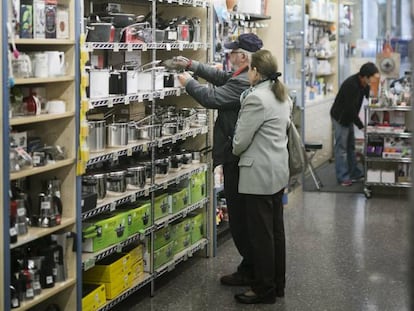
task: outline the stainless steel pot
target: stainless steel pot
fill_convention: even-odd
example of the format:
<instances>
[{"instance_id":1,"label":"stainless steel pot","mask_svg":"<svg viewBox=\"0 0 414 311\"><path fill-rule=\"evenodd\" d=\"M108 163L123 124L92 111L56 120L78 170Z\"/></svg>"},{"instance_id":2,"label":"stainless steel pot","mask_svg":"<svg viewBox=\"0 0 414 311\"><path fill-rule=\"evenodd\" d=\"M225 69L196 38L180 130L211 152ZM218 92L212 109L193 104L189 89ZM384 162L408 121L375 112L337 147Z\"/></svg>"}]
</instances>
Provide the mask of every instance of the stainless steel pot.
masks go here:
<instances>
[{"instance_id":1,"label":"stainless steel pot","mask_svg":"<svg viewBox=\"0 0 414 311\"><path fill-rule=\"evenodd\" d=\"M151 139L152 137L157 138L161 137L162 135L162 127L160 124L156 124L154 125L150 125L142 126L138 128L138 137L141 139Z\"/></svg>"},{"instance_id":2,"label":"stainless steel pot","mask_svg":"<svg viewBox=\"0 0 414 311\"><path fill-rule=\"evenodd\" d=\"M173 122L169 123L164 123L162 127L162 135L165 136L163 135L167 136L176 134L178 130L177 122Z\"/></svg>"},{"instance_id":3,"label":"stainless steel pot","mask_svg":"<svg viewBox=\"0 0 414 311\"><path fill-rule=\"evenodd\" d=\"M192 162L192 153L190 152L186 152L182 154L183 157L182 158L183 168L187 168L191 166Z\"/></svg>"},{"instance_id":4,"label":"stainless steel pot","mask_svg":"<svg viewBox=\"0 0 414 311\"><path fill-rule=\"evenodd\" d=\"M124 170L120 170L122 171L119 171L107 173L106 179L107 181L107 190L113 194L121 194L125 192L127 188L126 181L126 171Z\"/></svg>"},{"instance_id":5,"label":"stainless steel pot","mask_svg":"<svg viewBox=\"0 0 414 311\"><path fill-rule=\"evenodd\" d=\"M103 121L88 121L89 132L87 140L88 148L89 146L89 151L94 152L96 152L101 151L105 149L106 142L105 129L106 123L103 119Z\"/></svg>"},{"instance_id":6,"label":"stainless steel pot","mask_svg":"<svg viewBox=\"0 0 414 311\"><path fill-rule=\"evenodd\" d=\"M134 122L132 122L128 124L128 142L136 142L139 138L139 133L138 128Z\"/></svg>"},{"instance_id":7,"label":"stainless steel pot","mask_svg":"<svg viewBox=\"0 0 414 311\"><path fill-rule=\"evenodd\" d=\"M86 175L82 176L82 192L87 193L97 193L97 196L98 200L102 200L105 198L107 190L106 178L106 174L102 173L98 173L96 174Z\"/></svg>"},{"instance_id":8,"label":"stainless steel pot","mask_svg":"<svg viewBox=\"0 0 414 311\"><path fill-rule=\"evenodd\" d=\"M171 171L177 171L181 169L183 163L182 162L183 155L181 154L176 154L171 156Z\"/></svg>"},{"instance_id":9,"label":"stainless steel pot","mask_svg":"<svg viewBox=\"0 0 414 311\"><path fill-rule=\"evenodd\" d=\"M128 143L128 123L114 123L107 125L107 146L109 147L113 147L126 146Z\"/></svg>"},{"instance_id":10,"label":"stainless steel pot","mask_svg":"<svg viewBox=\"0 0 414 311\"><path fill-rule=\"evenodd\" d=\"M152 162L150 161L146 161L144 162L140 162L139 165L141 165L145 167L145 178L146 182L151 183L152 173Z\"/></svg>"},{"instance_id":11,"label":"stainless steel pot","mask_svg":"<svg viewBox=\"0 0 414 311\"><path fill-rule=\"evenodd\" d=\"M127 172L126 177L127 186L131 188L142 188L145 186L146 180L146 167L143 165L127 168Z\"/></svg>"},{"instance_id":12,"label":"stainless steel pot","mask_svg":"<svg viewBox=\"0 0 414 311\"><path fill-rule=\"evenodd\" d=\"M166 177L168 175L170 167L170 158L168 157L166 158L156 159L154 163L155 165L155 177L158 178Z\"/></svg>"}]
</instances>

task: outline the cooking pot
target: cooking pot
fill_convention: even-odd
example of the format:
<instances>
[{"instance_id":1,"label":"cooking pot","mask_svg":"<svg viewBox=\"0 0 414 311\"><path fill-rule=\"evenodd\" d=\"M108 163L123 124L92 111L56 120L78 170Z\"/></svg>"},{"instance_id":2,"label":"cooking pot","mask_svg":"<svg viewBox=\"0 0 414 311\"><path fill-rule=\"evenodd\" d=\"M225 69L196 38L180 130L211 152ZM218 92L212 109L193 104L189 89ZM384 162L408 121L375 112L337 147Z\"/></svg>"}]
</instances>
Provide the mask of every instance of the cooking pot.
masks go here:
<instances>
[{"instance_id":1,"label":"cooking pot","mask_svg":"<svg viewBox=\"0 0 414 311\"><path fill-rule=\"evenodd\" d=\"M156 124L152 125L147 125L138 127L138 135L140 139L147 139L158 138L162 136L162 125L160 124Z\"/></svg>"},{"instance_id":2,"label":"cooking pot","mask_svg":"<svg viewBox=\"0 0 414 311\"><path fill-rule=\"evenodd\" d=\"M137 70L128 70L127 73L127 94L137 94L138 92L138 74Z\"/></svg>"},{"instance_id":3,"label":"cooking pot","mask_svg":"<svg viewBox=\"0 0 414 311\"><path fill-rule=\"evenodd\" d=\"M183 155L181 154L176 154L171 156L170 167L171 165L171 171L177 171L181 169L182 165L182 161Z\"/></svg>"},{"instance_id":4,"label":"cooking pot","mask_svg":"<svg viewBox=\"0 0 414 311\"><path fill-rule=\"evenodd\" d=\"M152 173L152 162L150 161L144 161L146 162L141 162L138 164L145 167L145 177L146 177L145 181L149 183L151 183Z\"/></svg>"},{"instance_id":5,"label":"cooking pot","mask_svg":"<svg viewBox=\"0 0 414 311\"><path fill-rule=\"evenodd\" d=\"M110 72L109 83L109 94L118 95L125 95L127 91L127 71L125 70L116 70Z\"/></svg>"},{"instance_id":6,"label":"cooking pot","mask_svg":"<svg viewBox=\"0 0 414 311\"><path fill-rule=\"evenodd\" d=\"M113 147L126 146L128 143L128 123L113 123L106 126L107 130L107 146L109 147Z\"/></svg>"},{"instance_id":7,"label":"cooking pot","mask_svg":"<svg viewBox=\"0 0 414 311\"><path fill-rule=\"evenodd\" d=\"M165 67L161 66L157 66L161 61L158 60L156 61L145 64L138 68L138 91L148 91L153 89L153 82L155 77L155 90L161 90L164 86L164 73Z\"/></svg>"},{"instance_id":8,"label":"cooking pot","mask_svg":"<svg viewBox=\"0 0 414 311\"><path fill-rule=\"evenodd\" d=\"M86 42L114 42L115 33L115 29L113 25L111 23L97 22L95 23L91 23L86 27L87 29Z\"/></svg>"},{"instance_id":9,"label":"cooking pot","mask_svg":"<svg viewBox=\"0 0 414 311\"><path fill-rule=\"evenodd\" d=\"M110 74L108 69L91 69L89 72L89 98L97 98L108 97L109 95L109 80Z\"/></svg>"},{"instance_id":10,"label":"cooking pot","mask_svg":"<svg viewBox=\"0 0 414 311\"><path fill-rule=\"evenodd\" d=\"M96 193L98 201L100 201L104 199L106 195L107 189L106 178L106 174L102 173L95 173L97 174L86 175L82 176L82 192L85 193Z\"/></svg>"},{"instance_id":11,"label":"cooking pot","mask_svg":"<svg viewBox=\"0 0 414 311\"><path fill-rule=\"evenodd\" d=\"M99 121L88 121L89 134L88 135L87 142L89 149L90 152L96 152L101 151L105 149L106 141L106 137L105 132L106 122L103 120Z\"/></svg>"},{"instance_id":12,"label":"cooking pot","mask_svg":"<svg viewBox=\"0 0 414 311\"><path fill-rule=\"evenodd\" d=\"M128 143L135 142L139 139L139 131L137 125L136 126L135 122L130 122L128 125Z\"/></svg>"},{"instance_id":13,"label":"cooking pot","mask_svg":"<svg viewBox=\"0 0 414 311\"><path fill-rule=\"evenodd\" d=\"M138 188L142 188L145 186L146 180L146 167L143 165L127 168L126 181L129 188L134 189Z\"/></svg>"},{"instance_id":14,"label":"cooking pot","mask_svg":"<svg viewBox=\"0 0 414 311\"><path fill-rule=\"evenodd\" d=\"M108 16L101 16L101 20L107 22L111 23L115 28L123 28L128 26L134 24L135 20L135 15L133 14L122 13L116 12L108 12Z\"/></svg>"},{"instance_id":15,"label":"cooking pot","mask_svg":"<svg viewBox=\"0 0 414 311\"><path fill-rule=\"evenodd\" d=\"M120 170L122 171L119 171L107 173L106 179L107 181L107 189L108 193L113 194L121 194L125 192L127 188L126 185L126 171L124 170Z\"/></svg>"},{"instance_id":16,"label":"cooking pot","mask_svg":"<svg viewBox=\"0 0 414 311\"><path fill-rule=\"evenodd\" d=\"M157 159L154 161L155 167L155 177L158 178L166 177L168 174L170 167L170 158L168 157L165 158Z\"/></svg>"},{"instance_id":17,"label":"cooking pot","mask_svg":"<svg viewBox=\"0 0 414 311\"><path fill-rule=\"evenodd\" d=\"M162 135L164 136L175 135L177 132L177 124L176 122L172 122L170 123L164 123L162 127Z\"/></svg>"},{"instance_id":18,"label":"cooking pot","mask_svg":"<svg viewBox=\"0 0 414 311\"><path fill-rule=\"evenodd\" d=\"M183 168L187 168L191 166L192 162L192 153L190 152L185 152L182 154L183 156L182 158Z\"/></svg>"},{"instance_id":19,"label":"cooking pot","mask_svg":"<svg viewBox=\"0 0 414 311\"><path fill-rule=\"evenodd\" d=\"M149 22L145 22L143 23L138 23L132 24L122 29L121 34L121 42L130 43L148 43L152 42L152 33Z\"/></svg>"}]
</instances>

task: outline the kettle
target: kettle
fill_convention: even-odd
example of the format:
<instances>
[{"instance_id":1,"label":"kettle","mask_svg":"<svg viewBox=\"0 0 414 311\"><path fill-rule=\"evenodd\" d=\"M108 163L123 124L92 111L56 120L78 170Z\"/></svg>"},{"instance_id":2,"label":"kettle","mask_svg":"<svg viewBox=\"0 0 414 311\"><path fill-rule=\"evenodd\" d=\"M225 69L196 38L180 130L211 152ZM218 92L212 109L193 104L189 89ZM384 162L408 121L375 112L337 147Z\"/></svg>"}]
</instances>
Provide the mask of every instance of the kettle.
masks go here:
<instances>
[{"instance_id":1,"label":"kettle","mask_svg":"<svg viewBox=\"0 0 414 311\"><path fill-rule=\"evenodd\" d=\"M40 115L41 111L41 103L39 98L38 98L36 93L32 92L31 92L29 96L23 98L23 113L26 115Z\"/></svg>"}]
</instances>

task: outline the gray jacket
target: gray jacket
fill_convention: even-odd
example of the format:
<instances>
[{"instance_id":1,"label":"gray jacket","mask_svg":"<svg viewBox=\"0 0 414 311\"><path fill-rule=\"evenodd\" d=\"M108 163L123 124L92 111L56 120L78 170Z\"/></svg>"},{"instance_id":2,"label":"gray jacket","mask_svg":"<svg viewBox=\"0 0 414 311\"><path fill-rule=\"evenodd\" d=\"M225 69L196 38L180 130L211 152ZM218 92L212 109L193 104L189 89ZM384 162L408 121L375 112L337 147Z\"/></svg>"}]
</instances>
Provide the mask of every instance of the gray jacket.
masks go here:
<instances>
[{"instance_id":1,"label":"gray jacket","mask_svg":"<svg viewBox=\"0 0 414 311\"><path fill-rule=\"evenodd\" d=\"M239 192L246 194L268 195L277 193L288 184L289 176L288 161L287 138L287 131L290 121L290 112L292 104L291 100L284 102L278 101L271 90L272 81L264 81L253 88L242 101L239 117L236 127L235 135L233 139L233 154L240 156L239 165L240 172L239 187Z\"/></svg>"},{"instance_id":2,"label":"gray jacket","mask_svg":"<svg viewBox=\"0 0 414 311\"><path fill-rule=\"evenodd\" d=\"M189 69L193 71L195 75L200 77L213 84L213 87L208 87L191 78L186 85L186 91L205 108L218 110L218 115L214 125L213 140L213 154L214 166L234 161L238 161L238 157L232 154L232 138L234 134L234 130L240 108L240 94L249 87L249 83L247 75L247 67L238 74L228 73L214 68L208 65L193 61Z\"/></svg>"}]
</instances>

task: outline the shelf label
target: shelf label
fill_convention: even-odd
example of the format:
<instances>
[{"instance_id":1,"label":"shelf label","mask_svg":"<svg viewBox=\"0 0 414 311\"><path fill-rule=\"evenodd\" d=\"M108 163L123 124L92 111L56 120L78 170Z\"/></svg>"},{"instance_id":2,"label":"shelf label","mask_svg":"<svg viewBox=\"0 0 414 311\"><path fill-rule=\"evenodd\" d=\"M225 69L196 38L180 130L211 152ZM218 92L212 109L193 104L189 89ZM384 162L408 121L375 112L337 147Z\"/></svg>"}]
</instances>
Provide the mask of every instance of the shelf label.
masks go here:
<instances>
[{"instance_id":1,"label":"shelf label","mask_svg":"<svg viewBox=\"0 0 414 311\"><path fill-rule=\"evenodd\" d=\"M203 1L202 7L205 8L206 8L207 4L206 1Z\"/></svg>"},{"instance_id":2,"label":"shelf label","mask_svg":"<svg viewBox=\"0 0 414 311\"><path fill-rule=\"evenodd\" d=\"M197 0L193 0L193 6L196 7L197 5Z\"/></svg>"},{"instance_id":3,"label":"shelf label","mask_svg":"<svg viewBox=\"0 0 414 311\"><path fill-rule=\"evenodd\" d=\"M130 201L133 202L137 201L136 200L136 194L132 194L130 197Z\"/></svg>"},{"instance_id":4,"label":"shelf label","mask_svg":"<svg viewBox=\"0 0 414 311\"><path fill-rule=\"evenodd\" d=\"M148 96L149 100L152 101L154 97L154 94L153 93L149 93Z\"/></svg>"},{"instance_id":5,"label":"shelf label","mask_svg":"<svg viewBox=\"0 0 414 311\"><path fill-rule=\"evenodd\" d=\"M128 148L127 151L127 155L128 157L132 156L133 153L132 148Z\"/></svg>"},{"instance_id":6,"label":"shelf label","mask_svg":"<svg viewBox=\"0 0 414 311\"><path fill-rule=\"evenodd\" d=\"M168 182L165 182L163 185L163 189L167 189L168 187Z\"/></svg>"},{"instance_id":7,"label":"shelf label","mask_svg":"<svg viewBox=\"0 0 414 311\"><path fill-rule=\"evenodd\" d=\"M118 244L116 247L116 252L121 253L122 251L122 244Z\"/></svg>"},{"instance_id":8,"label":"shelf label","mask_svg":"<svg viewBox=\"0 0 414 311\"><path fill-rule=\"evenodd\" d=\"M180 177L177 177L175 181L176 184L180 183Z\"/></svg>"},{"instance_id":9,"label":"shelf label","mask_svg":"<svg viewBox=\"0 0 414 311\"><path fill-rule=\"evenodd\" d=\"M133 51L132 44L128 44L127 46L127 50L128 52L132 52Z\"/></svg>"},{"instance_id":10,"label":"shelf label","mask_svg":"<svg viewBox=\"0 0 414 311\"><path fill-rule=\"evenodd\" d=\"M144 190L144 196L149 196L149 188L148 188Z\"/></svg>"},{"instance_id":11,"label":"shelf label","mask_svg":"<svg viewBox=\"0 0 414 311\"><path fill-rule=\"evenodd\" d=\"M178 88L176 92L176 96L181 96L181 88Z\"/></svg>"},{"instance_id":12,"label":"shelf label","mask_svg":"<svg viewBox=\"0 0 414 311\"><path fill-rule=\"evenodd\" d=\"M119 43L114 43L113 51L115 52L119 52Z\"/></svg>"},{"instance_id":13,"label":"shelf label","mask_svg":"<svg viewBox=\"0 0 414 311\"><path fill-rule=\"evenodd\" d=\"M143 102L143 95L144 94L140 93L138 95L138 102Z\"/></svg>"},{"instance_id":14,"label":"shelf label","mask_svg":"<svg viewBox=\"0 0 414 311\"><path fill-rule=\"evenodd\" d=\"M113 153L112 160L114 161L118 161L118 153Z\"/></svg>"},{"instance_id":15,"label":"shelf label","mask_svg":"<svg viewBox=\"0 0 414 311\"><path fill-rule=\"evenodd\" d=\"M83 270L85 271L90 269L91 268L95 267L95 258L89 258L83 265Z\"/></svg>"},{"instance_id":16,"label":"shelf label","mask_svg":"<svg viewBox=\"0 0 414 311\"><path fill-rule=\"evenodd\" d=\"M147 51L147 44L145 43L142 44L142 49L143 51Z\"/></svg>"},{"instance_id":17,"label":"shelf label","mask_svg":"<svg viewBox=\"0 0 414 311\"><path fill-rule=\"evenodd\" d=\"M161 140L158 141L158 146L159 148L163 146L163 141Z\"/></svg>"},{"instance_id":18,"label":"shelf label","mask_svg":"<svg viewBox=\"0 0 414 311\"><path fill-rule=\"evenodd\" d=\"M183 43L181 41L179 44L179 51L183 51L184 47Z\"/></svg>"},{"instance_id":19,"label":"shelf label","mask_svg":"<svg viewBox=\"0 0 414 311\"><path fill-rule=\"evenodd\" d=\"M175 263L173 263L169 265L167 270L169 271L167 272L170 272L175 269Z\"/></svg>"},{"instance_id":20,"label":"shelf label","mask_svg":"<svg viewBox=\"0 0 414 311\"><path fill-rule=\"evenodd\" d=\"M161 90L160 95L160 99L164 99L165 95L165 91L163 90Z\"/></svg>"},{"instance_id":21,"label":"shelf label","mask_svg":"<svg viewBox=\"0 0 414 311\"><path fill-rule=\"evenodd\" d=\"M116 207L116 202L112 202L110 205L110 211L115 211Z\"/></svg>"},{"instance_id":22,"label":"shelf label","mask_svg":"<svg viewBox=\"0 0 414 311\"><path fill-rule=\"evenodd\" d=\"M176 136L173 136L172 139L172 143L175 144L177 139Z\"/></svg>"},{"instance_id":23,"label":"shelf label","mask_svg":"<svg viewBox=\"0 0 414 311\"><path fill-rule=\"evenodd\" d=\"M172 3L172 0L170 0L166 1L170 4Z\"/></svg>"},{"instance_id":24,"label":"shelf label","mask_svg":"<svg viewBox=\"0 0 414 311\"><path fill-rule=\"evenodd\" d=\"M142 145L142 150L143 152L147 152L148 150L148 146L149 145L146 144Z\"/></svg>"},{"instance_id":25,"label":"shelf label","mask_svg":"<svg viewBox=\"0 0 414 311\"><path fill-rule=\"evenodd\" d=\"M166 44L166 49L167 51L171 51L171 44L169 43Z\"/></svg>"},{"instance_id":26,"label":"shelf label","mask_svg":"<svg viewBox=\"0 0 414 311\"><path fill-rule=\"evenodd\" d=\"M198 50L198 43L196 42L194 43L193 44L193 50L196 51Z\"/></svg>"},{"instance_id":27,"label":"shelf label","mask_svg":"<svg viewBox=\"0 0 414 311\"><path fill-rule=\"evenodd\" d=\"M113 106L113 99L111 98L108 99L108 105L107 103L108 108L112 108Z\"/></svg>"},{"instance_id":28,"label":"shelf label","mask_svg":"<svg viewBox=\"0 0 414 311\"><path fill-rule=\"evenodd\" d=\"M180 5L183 5L183 0L178 0L178 4Z\"/></svg>"},{"instance_id":29,"label":"shelf label","mask_svg":"<svg viewBox=\"0 0 414 311\"><path fill-rule=\"evenodd\" d=\"M130 99L127 95L125 98L125 105L129 105L130 103Z\"/></svg>"}]
</instances>

